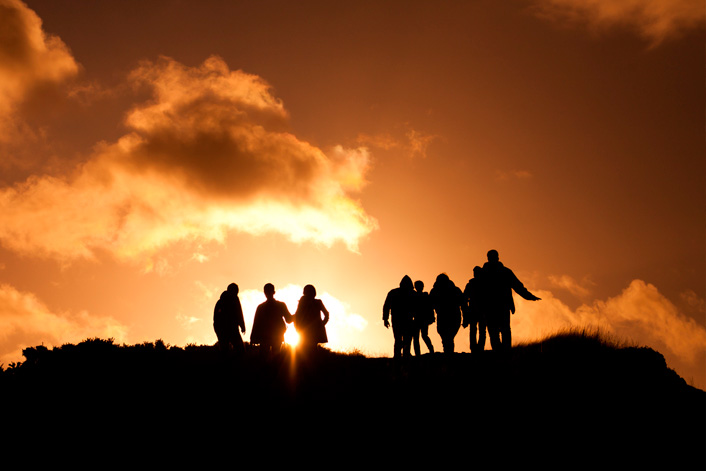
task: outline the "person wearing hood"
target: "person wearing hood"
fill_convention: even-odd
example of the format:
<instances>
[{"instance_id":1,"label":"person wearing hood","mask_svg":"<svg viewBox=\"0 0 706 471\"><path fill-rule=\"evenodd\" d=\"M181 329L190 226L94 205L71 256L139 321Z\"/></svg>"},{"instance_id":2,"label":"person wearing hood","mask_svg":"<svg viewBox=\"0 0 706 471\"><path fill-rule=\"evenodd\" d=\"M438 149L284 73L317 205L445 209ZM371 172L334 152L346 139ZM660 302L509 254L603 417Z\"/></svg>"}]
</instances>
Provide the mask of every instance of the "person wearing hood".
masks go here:
<instances>
[{"instance_id":1,"label":"person wearing hood","mask_svg":"<svg viewBox=\"0 0 706 471\"><path fill-rule=\"evenodd\" d=\"M484 282L487 319L487 325L491 346L493 350L509 351L512 343L511 337L510 316L515 313L515 307L512 290L523 298L534 302L541 299L528 291L515 275L512 270L504 266L499 260L498 250L490 250L487 254L488 261L483 265L482 274Z\"/></svg>"},{"instance_id":2,"label":"person wearing hood","mask_svg":"<svg viewBox=\"0 0 706 471\"><path fill-rule=\"evenodd\" d=\"M464 297L462 292L445 273L438 275L430 294L431 301L437 316L437 331L441 338L444 353L453 353L455 348L455 337L459 330L461 325L462 314L461 310L464 304Z\"/></svg>"},{"instance_id":3,"label":"person wearing hood","mask_svg":"<svg viewBox=\"0 0 706 471\"><path fill-rule=\"evenodd\" d=\"M388 292L383 307L383 321L386 328L390 328L390 319L391 317L394 339L394 358L409 357L411 353L411 344L414 332L414 321L413 323L415 294L412 280L409 276L405 275L402 279L398 288L395 288Z\"/></svg>"}]
</instances>

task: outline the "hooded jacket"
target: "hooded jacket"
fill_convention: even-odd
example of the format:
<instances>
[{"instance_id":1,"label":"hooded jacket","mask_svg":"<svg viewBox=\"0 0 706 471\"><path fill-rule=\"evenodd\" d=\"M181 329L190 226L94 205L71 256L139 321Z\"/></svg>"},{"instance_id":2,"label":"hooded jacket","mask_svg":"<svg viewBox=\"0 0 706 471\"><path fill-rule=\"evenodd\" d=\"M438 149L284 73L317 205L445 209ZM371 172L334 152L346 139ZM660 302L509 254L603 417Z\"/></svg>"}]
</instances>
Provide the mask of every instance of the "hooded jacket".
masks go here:
<instances>
[{"instance_id":1,"label":"hooded jacket","mask_svg":"<svg viewBox=\"0 0 706 471\"><path fill-rule=\"evenodd\" d=\"M386 321L391 317L393 322L408 321L412 321L414 310L414 296L415 292L412 280L407 274L402 279L399 287L391 290L386 297L383 308L383 320Z\"/></svg>"}]
</instances>

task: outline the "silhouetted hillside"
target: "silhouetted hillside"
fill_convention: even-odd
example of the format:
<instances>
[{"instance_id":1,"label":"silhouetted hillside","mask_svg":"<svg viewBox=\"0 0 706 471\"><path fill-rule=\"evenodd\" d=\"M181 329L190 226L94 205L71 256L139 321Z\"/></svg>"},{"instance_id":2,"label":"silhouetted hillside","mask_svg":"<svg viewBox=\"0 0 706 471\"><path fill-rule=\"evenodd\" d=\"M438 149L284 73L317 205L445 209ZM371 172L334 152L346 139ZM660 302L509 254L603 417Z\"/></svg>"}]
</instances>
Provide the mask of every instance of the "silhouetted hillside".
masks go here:
<instances>
[{"instance_id":1,"label":"silhouetted hillside","mask_svg":"<svg viewBox=\"0 0 706 471\"><path fill-rule=\"evenodd\" d=\"M214 346L169 347L161 341L132 346L116 345L110 340L95 339L51 349L39 346L24 350L25 361L2 370L0 382L7 427L23 440L52 437L48 445L65 447L76 441L82 449L153 453L167 443L171 459L180 446L214 448L207 453L229 450L247 454L273 440L290 451L315 448L318 458L347 451L350 460L396 459L393 450L403 447L405 459L415 462L418 452L440 464L472 459L498 460L498 465L535 463L548 467L593 463L611 469L661 464L677 469L703 469L706 462L706 393L690 386L667 366L662 355L652 349L614 346L593 334L571 333L516 347L506 359L487 351L481 359L467 354L434 354L402 361L334 353L321 348L305 359L287 350L270 358L249 347L244 358L224 358Z\"/></svg>"}]
</instances>

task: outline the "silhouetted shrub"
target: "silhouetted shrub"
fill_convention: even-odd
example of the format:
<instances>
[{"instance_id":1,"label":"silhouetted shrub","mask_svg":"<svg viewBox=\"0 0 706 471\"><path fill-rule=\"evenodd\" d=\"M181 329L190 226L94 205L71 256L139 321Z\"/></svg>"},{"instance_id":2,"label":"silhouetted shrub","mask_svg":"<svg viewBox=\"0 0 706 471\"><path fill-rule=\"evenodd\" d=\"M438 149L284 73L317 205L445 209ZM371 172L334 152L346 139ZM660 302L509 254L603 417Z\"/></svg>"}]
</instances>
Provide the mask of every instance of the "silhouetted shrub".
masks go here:
<instances>
[{"instance_id":1,"label":"silhouetted shrub","mask_svg":"<svg viewBox=\"0 0 706 471\"><path fill-rule=\"evenodd\" d=\"M489 350L479 357L468 354L437 354L408 359L368 358L358 351L339 353L319 346L306 356L288 347L272 355L246 343L244 356L224 355L217 347L190 344L183 348L168 345L161 340L134 345L116 345L113 340L88 339L76 345L66 344L56 348L30 347L23 351L26 360L1 372L2 403L21 413L19 424L51 421L66 426L90 421L107 440L116 424L135 424L147 422L179 424L178 431L195 439L207 430L221 430L224 424L247 424L248 436L275 430L289 421L315 425L325 424L330 436L358 440L371 434L410 436L424 430L423 444L451 436L464 437L459 446L471 443L493 446L486 438L511 443L515 453L532 455L534 447L542 450L551 442L553 449L576 453L589 449L596 458L610 459L630 457L634 466L670 461L671 467L696 463L695 469L703 469L706 438L703 418L706 414L706 393L689 386L668 367L660 353L646 347L626 346L591 329L563 331L538 341L517 346L509 356L499 356ZM644 453L645 447L651 451L650 460L640 460ZM169 434L171 429L164 426L155 432ZM108 422L95 425L98 416ZM242 435L233 435L232 440L244 440ZM302 438L296 434L287 440Z\"/></svg>"}]
</instances>

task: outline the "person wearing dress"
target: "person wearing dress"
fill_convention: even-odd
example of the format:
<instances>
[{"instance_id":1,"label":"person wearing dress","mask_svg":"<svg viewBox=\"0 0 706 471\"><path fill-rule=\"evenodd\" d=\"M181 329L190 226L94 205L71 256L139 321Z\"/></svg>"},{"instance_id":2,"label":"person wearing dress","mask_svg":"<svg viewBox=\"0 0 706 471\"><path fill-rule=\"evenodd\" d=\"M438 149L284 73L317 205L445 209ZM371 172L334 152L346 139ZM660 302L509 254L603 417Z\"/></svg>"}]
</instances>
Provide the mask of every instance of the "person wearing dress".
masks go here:
<instances>
[{"instance_id":1,"label":"person wearing dress","mask_svg":"<svg viewBox=\"0 0 706 471\"><path fill-rule=\"evenodd\" d=\"M297 309L293 317L296 330L300 337L299 342L303 349L310 349L321 343L327 343L328 339L325 327L329 319L329 313L321 300L316 298L316 288L312 285L306 285L303 290L303 296L300 298Z\"/></svg>"}]
</instances>

